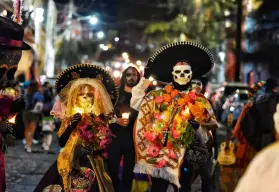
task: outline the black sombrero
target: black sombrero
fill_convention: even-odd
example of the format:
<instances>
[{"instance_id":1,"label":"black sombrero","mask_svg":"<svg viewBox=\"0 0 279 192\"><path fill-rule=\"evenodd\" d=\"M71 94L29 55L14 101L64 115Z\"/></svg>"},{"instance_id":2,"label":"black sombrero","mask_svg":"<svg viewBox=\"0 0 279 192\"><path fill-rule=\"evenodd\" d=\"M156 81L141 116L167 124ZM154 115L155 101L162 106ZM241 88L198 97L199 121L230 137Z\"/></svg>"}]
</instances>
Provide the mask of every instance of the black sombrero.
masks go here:
<instances>
[{"instance_id":1,"label":"black sombrero","mask_svg":"<svg viewBox=\"0 0 279 192\"><path fill-rule=\"evenodd\" d=\"M0 49L6 48L10 48L22 50L27 50L31 49L31 47L23 41L24 35L24 31L23 27L10 19L3 17L0 16Z\"/></svg>"},{"instance_id":2,"label":"black sombrero","mask_svg":"<svg viewBox=\"0 0 279 192\"><path fill-rule=\"evenodd\" d=\"M59 94L64 87L71 81L78 78L94 78L99 79L103 83L107 90L111 98L113 104L115 105L118 101L119 93L116 82L115 82L113 77L105 70L95 65L91 64L79 64L70 67L64 70L58 77L56 81L55 86L57 94Z\"/></svg>"},{"instance_id":3,"label":"black sombrero","mask_svg":"<svg viewBox=\"0 0 279 192\"><path fill-rule=\"evenodd\" d=\"M170 82L174 80L171 73L175 64L182 61L188 62L191 66L193 73L193 77L191 78L196 78L200 77L204 75L210 71L214 64L214 60L212 55L208 49L197 43L191 42L178 42L170 44L163 47L156 52L153 56L149 58L147 65L145 68L145 72L144 77L148 78L151 76L157 80L165 82Z\"/></svg>"}]
</instances>

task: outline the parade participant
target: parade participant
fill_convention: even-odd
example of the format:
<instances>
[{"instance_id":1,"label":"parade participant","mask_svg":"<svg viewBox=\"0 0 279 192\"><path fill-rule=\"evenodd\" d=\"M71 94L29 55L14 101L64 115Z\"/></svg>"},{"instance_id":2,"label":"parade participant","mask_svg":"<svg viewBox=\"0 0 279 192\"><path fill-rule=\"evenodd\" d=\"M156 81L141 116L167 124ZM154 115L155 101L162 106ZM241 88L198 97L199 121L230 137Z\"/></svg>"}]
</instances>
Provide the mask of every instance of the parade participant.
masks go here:
<instances>
[{"instance_id":1,"label":"parade participant","mask_svg":"<svg viewBox=\"0 0 279 192\"><path fill-rule=\"evenodd\" d=\"M20 24L21 23L20 10L21 5L19 4L15 7L15 11L13 16L14 22L10 19L0 16L0 82L0 144L0 192L4 192L6 187L5 180L5 167L4 154L6 151L8 145L12 143L13 137L12 138L13 129L12 124L16 114L25 108L25 104L24 100L20 96L20 94L17 90L13 89L14 82L14 75L17 69L17 66L21 58L22 54L22 50L27 50L31 47L24 42L23 43L24 30Z\"/></svg>"},{"instance_id":2,"label":"parade participant","mask_svg":"<svg viewBox=\"0 0 279 192\"><path fill-rule=\"evenodd\" d=\"M200 134L201 134L207 139L206 144L208 148L210 154L210 158L208 158L205 164L199 169L195 171L196 173L193 178L193 182L195 180L199 173L200 175L202 183L201 186L201 191L204 192L213 192L214 190L214 180L212 175L213 163L212 157L213 155L212 150L213 138L212 131L205 128L201 128L200 130L199 128ZM202 77L201 78L195 79L191 81L192 86L192 91L199 94L204 94L206 89L204 84L206 84L206 79Z\"/></svg>"},{"instance_id":3,"label":"parade participant","mask_svg":"<svg viewBox=\"0 0 279 192\"><path fill-rule=\"evenodd\" d=\"M235 126L232 133L232 140L236 139L237 141L235 153L236 161L233 165L228 166L220 165L220 181L222 191L227 192L233 192L239 180L242 176L251 160L253 159L257 152L253 146L248 143L244 135L242 130L247 128L247 125L243 125L243 121L244 117L246 118L248 112L253 106L258 95L262 94L264 91L264 87L265 82L261 81L253 85L248 91L248 96L249 100L247 104L245 104L238 118Z\"/></svg>"},{"instance_id":4,"label":"parade participant","mask_svg":"<svg viewBox=\"0 0 279 192\"><path fill-rule=\"evenodd\" d=\"M132 187L133 175L133 170L135 163L135 157L133 137L133 129L135 121L137 117L137 111L130 107L130 101L132 96L131 91L134 86L139 82L140 78L140 74L135 67L129 67L124 70L122 74L119 98L118 102L115 108L115 112L118 117L116 123L110 125L110 128L116 137L112 139L112 143L108 148L108 167L114 186L115 190L121 192L131 192ZM123 155L123 171L121 179L119 179L119 170L120 162Z\"/></svg>"},{"instance_id":5,"label":"parade participant","mask_svg":"<svg viewBox=\"0 0 279 192\"><path fill-rule=\"evenodd\" d=\"M145 96L145 89L148 82L146 79L141 80L138 86L133 89L131 104L134 108L139 107L139 114L135 125L134 136L136 148L136 164L134 170L135 173L144 173L152 176L152 192L177 191L181 188L181 190L190 191L193 166L198 167L205 163L209 156L205 141L197 131L199 127L216 128L217 124L211 106L205 97L191 91L191 79L200 77L210 71L214 63L211 53L205 48L197 43L189 42L177 42L163 47L150 58L145 69L145 77L149 79L153 79L163 82L172 82L162 89L151 91ZM134 99L141 99L141 104Z\"/></svg>"},{"instance_id":6,"label":"parade participant","mask_svg":"<svg viewBox=\"0 0 279 192\"><path fill-rule=\"evenodd\" d=\"M102 153L109 143L112 134L108 126L109 122L114 122L113 107L113 103L116 103L118 98L118 90L115 82L109 73L97 66L89 64L79 64L68 68L60 74L56 81L56 90L61 100L57 100L51 112L55 117L61 119L62 123L58 133L60 146L63 148L58 157L57 161L52 165L35 190L36 192L49 191L63 191L67 192L74 191L90 191L113 192L114 190Z\"/></svg>"},{"instance_id":7,"label":"parade participant","mask_svg":"<svg viewBox=\"0 0 279 192\"><path fill-rule=\"evenodd\" d=\"M278 171L279 167L279 141L272 144L265 148L255 156L253 160L252 160L243 176L240 180L236 188L235 192L267 192L265 191L271 192L275 192L279 191L279 181L278 183L279 173ZM277 104L276 111L273 116L275 129L277 136L277 140L278 140L279 128L279 104Z\"/></svg>"}]
</instances>

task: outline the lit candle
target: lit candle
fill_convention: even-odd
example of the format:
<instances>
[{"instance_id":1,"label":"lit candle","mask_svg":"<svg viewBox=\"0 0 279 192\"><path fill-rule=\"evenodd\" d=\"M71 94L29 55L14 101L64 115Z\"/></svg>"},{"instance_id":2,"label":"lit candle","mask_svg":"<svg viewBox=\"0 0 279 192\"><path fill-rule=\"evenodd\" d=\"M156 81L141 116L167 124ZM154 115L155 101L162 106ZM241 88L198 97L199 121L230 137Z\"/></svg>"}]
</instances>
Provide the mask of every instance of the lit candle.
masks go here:
<instances>
[{"instance_id":1,"label":"lit candle","mask_svg":"<svg viewBox=\"0 0 279 192\"><path fill-rule=\"evenodd\" d=\"M81 108L76 107L74 110L75 110L75 113L83 114L84 110Z\"/></svg>"},{"instance_id":2,"label":"lit candle","mask_svg":"<svg viewBox=\"0 0 279 192\"><path fill-rule=\"evenodd\" d=\"M122 113L122 118L125 119L129 119L130 114L128 113Z\"/></svg>"},{"instance_id":3,"label":"lit candle","mask_svg":"<svg viewBox=\"0 0 279 192\"><path fill-rule=\"evenodd\" d=\"M191 113L190 112L189 108L186 108L183 112L184 117L185 116L187 116Z\"/></svg>"},{"instance_id":4,"label":"lit candle","mask_svg":"<svg viewBox=\"0 0 279 192\"><path fill-rule=\"evenodd\" d=\"M154 81L154 79L151 75L149 78L149 81Z\"/></svg>"},{"instance_id":5,"label":"lit candle","mask_svg":"<svg viewBox=\"0 0 279 192\"><path fill-rule=\"evenodd\" d=\"M15 114L12 118L8 119L8 122L12 124L15 124L16 116Z\"/></svg>"}]
</instances>

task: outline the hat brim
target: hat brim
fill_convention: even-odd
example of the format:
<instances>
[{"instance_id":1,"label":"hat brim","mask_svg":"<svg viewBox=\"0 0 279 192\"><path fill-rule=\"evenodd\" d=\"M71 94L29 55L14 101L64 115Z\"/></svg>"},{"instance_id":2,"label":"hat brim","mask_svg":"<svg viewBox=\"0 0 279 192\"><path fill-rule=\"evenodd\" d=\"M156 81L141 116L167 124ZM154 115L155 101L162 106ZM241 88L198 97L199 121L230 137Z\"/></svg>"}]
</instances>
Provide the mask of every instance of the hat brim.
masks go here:
<instances>
[{"instance_id":1,"label":"hat brim","mask_svg":"<svg viewBox=\"0 0 279 192\"><path fill-rule=\"evenodd\" d=\"M15 46L3 45L0 44L0 48L11 48L19 50L30 50L31 49L31 45L30 47L27 43L23 42L22 44L23 45L19 47Z\"/></svg>"},{"instance_id":2,"label":"hat brim","mask_svg":"<svg viewBox=\"0 0 279 192\"><path fill-rule=\"evenodd\" d=\"M68 83L76 78L73 74L74 71L79 77L77 78L95 78L100 79L106 88L111 98L112 102L115 105L117 103L119 95L119 91L117 87L117 85L113 77L105 70L98 66L91 64L79 64L70 67L64 70L58 77L55 84L56 92L59 94L61 91Z\"/></svg>"},{"instance_id":3,"label":"hat brim","mask_svg":"<svg viewBox=\"0 0 279 192\"><path fill-rule=\"evenodd\" d=\"M184 61L188 63L191 67L193 74L192 78L197 78L202 76L208 73L212 68L214 64L214 60L212 55L208 49L199 44L191 42L175 42L177 43L170 44L163 47L159 50L149 59L146 67L145 68L145 73L144 75L147 79L151 76L157 80L165 82L169 82L173 81L172 73L174 65L180 61Z\"/></svg>"}]
</instances>

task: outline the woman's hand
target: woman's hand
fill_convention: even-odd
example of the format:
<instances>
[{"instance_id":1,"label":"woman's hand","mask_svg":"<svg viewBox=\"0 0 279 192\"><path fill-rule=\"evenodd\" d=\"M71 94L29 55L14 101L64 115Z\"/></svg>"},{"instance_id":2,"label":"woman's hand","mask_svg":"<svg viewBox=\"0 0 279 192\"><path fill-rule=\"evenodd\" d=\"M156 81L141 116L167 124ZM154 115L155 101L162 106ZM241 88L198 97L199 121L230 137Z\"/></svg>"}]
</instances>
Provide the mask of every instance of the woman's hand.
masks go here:
<instances>
[{"instance_id":1,"label":"woman's hand","mask_svg":"<svg viewBox=\"0 0 279 192\"><path fill-rule=\"evenodd\" d=\"M74 128L78 125L79 122L81 122L82 117L80 113L75 113L77 114L73 115L71 122L71 127Z\"/></svg>"},{"instance_id":2,"label":"woman's hand","mask_svg":"<svg viewBox=\"0 0 279 192\"><path fill-rule=\"evenodd\" d=\"M94 151L93 149L88 146L82 146L81 149L80 149L83 155L93 155Z\"/></svg>"},{"instance_id":3,"label":"woman's hand","mask_svg":"<svg viewBox=\"0 0 279 192\"><path fill-rule=\"evenodd\" d=\"M128 126L129 122L129 119L121 118L117 118L117 119L116 123L120 125L121 126L125 127Z\"/></svg>"}]
</instances>

